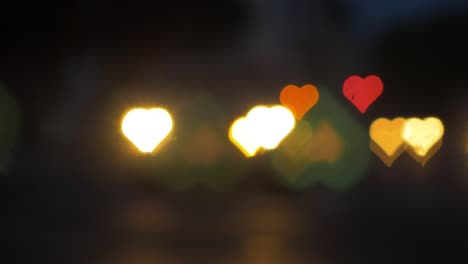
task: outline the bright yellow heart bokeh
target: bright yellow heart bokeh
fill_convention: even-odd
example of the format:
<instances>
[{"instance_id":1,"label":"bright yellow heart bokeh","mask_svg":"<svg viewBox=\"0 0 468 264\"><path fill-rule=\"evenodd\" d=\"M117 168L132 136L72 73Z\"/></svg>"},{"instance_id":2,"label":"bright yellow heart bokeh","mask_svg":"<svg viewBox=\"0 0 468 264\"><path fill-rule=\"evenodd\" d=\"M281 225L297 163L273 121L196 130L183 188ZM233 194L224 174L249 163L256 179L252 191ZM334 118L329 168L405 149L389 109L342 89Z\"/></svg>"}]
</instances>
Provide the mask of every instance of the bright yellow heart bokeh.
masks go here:
<instances>
[{"instance_id":1,"label":"bright yellow heart bokeh","mask_svg":"<svg viewBox=\"0 0 468 264\"><path fill-rule=\"evenodd\" d=\"M244 118L240 118L233 123L230 129L229 136L230 141L236 145L247 157L253 157L258 150L261 146L261 144L257 138L258 136L252 129L253 125L250 119Z\"/></svg>"},{"instance_id":2,"label":"bright yellow heart bokeh","mask_svg":"<svg viewBox=\"0 0 468 264\"><path fill-rule=\"evenodd\" d=\"M229 131L229 138L233 144L235 144L247 157L251 157L255 156L259 149L271 150L276 148L280 143L295 127L295 117L288 108L280 105L276 105L269 107L260 105L253 108L249 111L245 117L242 117L233 122Z\"/></svg>"},{"instance_id":3,"label":"bright yellow heart bokeh","mask_svg":"<svg viewBox=\"0 0 468 264\"><path fill-rule=\"evenodd\" d=\"M156 108L148 109L138 108L130 111L126 114L122 122L122 132L141 152L150 153L166 138L173 128L173 121L171 116L168 111L162 108Z\"/></svg>"},{"instance_id":4,"label":"bright yellow heart bokeh","mask_svg":"<svg viewBox=\"0 0 468 264\"><path fill-rule=\"evenodd\" d=\"M441 146L444 133L444 126L440 119L433 117L429 117L424 119L414 118L409 118L405 123L403 130L403 139L406 143L410 154L419 162L423 165L436 153Z\"/></svg>"},{"instance_id":5,"label":"bright yellow heart bokeh","mask_svg":"<svg viewBox=\"0 0 468 264\"><path fill-rule=\"evenodd\" d=\"M384 118L378 118L371 124L369 132L370 136L370 145L371 149L387 166L391 166L394 161L404 152L405 148L405 143L403 139L403 130L406 120L405 118L399 117L392 120Z\"/></svg>"}]
</instances>

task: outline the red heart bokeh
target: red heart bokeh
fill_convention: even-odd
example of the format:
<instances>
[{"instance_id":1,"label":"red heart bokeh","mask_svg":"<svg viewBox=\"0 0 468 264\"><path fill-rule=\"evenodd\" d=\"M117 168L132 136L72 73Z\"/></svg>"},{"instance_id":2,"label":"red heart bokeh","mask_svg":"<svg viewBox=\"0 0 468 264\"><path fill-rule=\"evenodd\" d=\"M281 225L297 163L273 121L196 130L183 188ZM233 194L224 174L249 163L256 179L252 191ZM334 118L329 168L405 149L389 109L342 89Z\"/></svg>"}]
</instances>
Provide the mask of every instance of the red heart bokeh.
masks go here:
<instances>
[{"instance_id":1,"label":"red heart bokeh","mask_svg":"<svg viewBox=\"0 0 468 264\"><path fill-rule=\"evenodd\" d=\"M346 98L363 114L371 104L382 94L383 90L383 83L379 77L374 75L370 75L364 79L359 76L352 76L345 80L343 87L343 93Z\"/></svg>"}]
</instances>

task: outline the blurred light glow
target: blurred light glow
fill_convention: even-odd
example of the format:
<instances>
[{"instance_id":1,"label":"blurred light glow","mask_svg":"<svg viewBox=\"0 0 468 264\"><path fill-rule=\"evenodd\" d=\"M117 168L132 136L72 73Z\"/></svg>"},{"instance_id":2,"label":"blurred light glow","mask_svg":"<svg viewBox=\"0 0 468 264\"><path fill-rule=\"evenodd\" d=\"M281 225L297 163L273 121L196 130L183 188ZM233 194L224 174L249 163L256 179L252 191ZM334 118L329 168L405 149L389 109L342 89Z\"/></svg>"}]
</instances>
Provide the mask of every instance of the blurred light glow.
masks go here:
<instances>
[{"instance_id":1,"label":"blurred light glow","mask_svg":"<svg viewBox=\"0 0 468 264\"><path fill-rule=\"evenodd\" d=\"M468 154L468 131L467 133L465 147L465 153Z\"/></svg>"},{"instance_id":2,"label":"blurred light glow","mask_svg":"<svg viewBox=\"0 0 468 264\"><path fill-rule=\"evenodd\" d=\"M405 123L403 131L403 138L407 145L409 154L423 165L438 151L442 144L442 140L444 132L444 126L440 119L433 117L428 117L423 120L418 118L409 118Z\"/></svg>"},{"instance_id":3,"label":"blurred light glow","mask_svg":"<svg viewBox=\"0 0 468 264\"><path fill-rule=\"evenodd\" d=\"M129 111L125 116L122 122L122 132L142 153L151 153L168 135L171 131L173 126L173 121L171 116L168 111L162 108L158 108L146 109L138 108Z\"/></svg>"},{"instance_id":4,"label":"blurred light glow","mask_svg":"<svg viewBox=\"0 0 468 264\"><path fill-rule=\"evenodd\" d=\"M384 118L379 118L374 121L371 125L369 130L370 138L370 149L374 152L389 168L395 160L404 152L406 144L405 143L402 136L403 130L406 120L405 118L399 117L392 120Z\"/></svg>"},{"instance_id":5,"label":"blurred light glow","mask_svg":"<svg viewBox=\"0 0 468 264\"><path fill-rule=\"evenodd\" d=\"M259 105L250 110L245 117L242 117L234 121L229 131L229 138L233 144L237 146L247 157L253 157L261 147L262 148L268 150L272 150L276 148L285 137L294 129L295 123L295 118L292 112L286 107L279 105L275 105L270 107Z\"/></svg>"},{"instance_id":6,"label":"blurred light glow","mask_svg":"<svg viewBox=\"0 0 468 264\"><path fill-rule=\"evenodd\" d=\"M331 123L327 121L323 121L319 124L315 133L306 145L306 151L309 157L311 162L318 162L335 163L341 157L343 150L343 140L340 135L336 131Z\"/></svg>"},{"instance_id":7,"label":"blurred light glow","mask_svg":"<svg viewBox=\"0 0 468 264\"><path fill-rule=\"evenodd\" d=\"M311 159L307 155L305 148L307 144L311 139L313 135L313 129L307 120L298 120L293 131L284 140L281 144L281 149L289 158L297 160L309 161Z\"/></svg>"}]
</instances>

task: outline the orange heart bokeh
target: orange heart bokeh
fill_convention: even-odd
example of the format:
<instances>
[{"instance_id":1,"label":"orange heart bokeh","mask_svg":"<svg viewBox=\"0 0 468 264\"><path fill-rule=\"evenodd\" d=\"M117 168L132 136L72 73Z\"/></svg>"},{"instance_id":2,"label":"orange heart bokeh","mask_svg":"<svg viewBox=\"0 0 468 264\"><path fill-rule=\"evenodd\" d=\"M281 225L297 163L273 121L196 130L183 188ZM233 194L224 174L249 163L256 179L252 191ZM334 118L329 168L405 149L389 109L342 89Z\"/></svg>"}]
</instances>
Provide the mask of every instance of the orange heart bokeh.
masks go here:
<instances>
[{"instance_id":1,"label":"orange heart bokeh","mask_svg":"<svg viewBox=\"0 0 468 264\"><path fill-rule=\"evenodd\" d=\"M280 103L284 106L290 109L293 113L297 120L301 120L304 115L318 102L319 98L319 93L317 89L314 85L305 85L301 88L295 85L288 85L281 90L280 97Z\"/></svg>"}]
</instances>

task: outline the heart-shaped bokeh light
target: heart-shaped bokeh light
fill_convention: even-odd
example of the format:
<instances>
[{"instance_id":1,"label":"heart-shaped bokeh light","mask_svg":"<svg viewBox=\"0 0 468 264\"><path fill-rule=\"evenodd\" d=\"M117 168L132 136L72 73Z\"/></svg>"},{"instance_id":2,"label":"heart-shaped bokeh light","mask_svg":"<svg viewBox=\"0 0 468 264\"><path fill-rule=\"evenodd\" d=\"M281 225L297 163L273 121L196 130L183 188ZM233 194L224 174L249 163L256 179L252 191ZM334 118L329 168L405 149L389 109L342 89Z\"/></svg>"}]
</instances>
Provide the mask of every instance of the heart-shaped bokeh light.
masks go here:
<instances>
[{"instance_id":1,"label":"heart-shaped bokeh light","mask_svg":"<svg viewBox=\"0 0 468 264\"><path fill-rule=\"evenodd\" d=\"M429 117L424 119L414 118L409 118L405 123L403 131L403 139L408 146L408 152L419 162L423 165L438 151L442 144L442 140L444 132L444 126L440 119L433 117Z\"/></svg>"},{"instance_id":2,"label":"heart-shaped bokeh light","mask_svg":"<svg viewBox=\"0 0 468 264\"><path fill-rule=\"evenodd\" d=\"M252 119L244 118L240 118L233 123L230 129L229 133L229 137L230 141L236 145L247 157L251 157L255 155L255 154L262 145L258 139L257 131L253 128L255 124Z\"/></svg>"},{"instance_id":3,"label":"heart-shaped bokeh light","mask_svg":"<svg viewBox=\"0 0 468 264\"><path fill-rule=\"evenodd\" d=\"M263 106L257 106L251 109L246 116L238 119L233 123L229 131L229 139L248 157L253 157L261 147L262 148L268 150L275 149L279 144L293 129L295 125L295 117L289 109L280 105L275 105L271 107Z\"/></svg>"},{"instance_id":4,"label":"heart-shaped bokeh light","mask_svg":"<svg viewBox=\"0 0 468 264\"><path fill-rule=\"evenodd\" d=\"M370 75L365 78L358 76L352 76L345 80L342 91L344 96L362 113L365 113L368 108L383 92L383 82L378 76L374 75Z\"/></svg>"},{"instance_id":5,"label":"heart-shaped bokeh light","mask_svg":"<svg viewBox=\"0 0 468 264\"><path fill-rule=\"evenodd\" d=\"M371 124L369 132L370 136L370 148L387 166L391 166L394 161L404 152L405 148L405 143L402 137L403 127L407 119L399 117L392 120L384 118L378 118Z\"/></svg>"},{"instance_id":6,"label":"heart-shaped bokeh light","mask_svg":"<svg viewBox=\"0 0 468 264\"><path fill-rule=\"evenodd\" d=\"M280 101L283 106L290 108L298 121L318 102L319 98L319 93L317 89L314 85L304 85L301 89L295 85L288 85L281 90L280 97Z\"/></svg>"},{"instance_id":7,"label":"heart-shaped bokeh light","mask_svg":"<svg viewBox=\"0 0 468 264\"><path fill-rule=\"evenodd\" d=\"M130 111L126 114L122 122L122 132L141 152L150 153L166 138L171 131L173 126L173 121L171 116L168 111L162 108L156 108L146 109L138 108Z\"/></svg>"}]
</instances>

